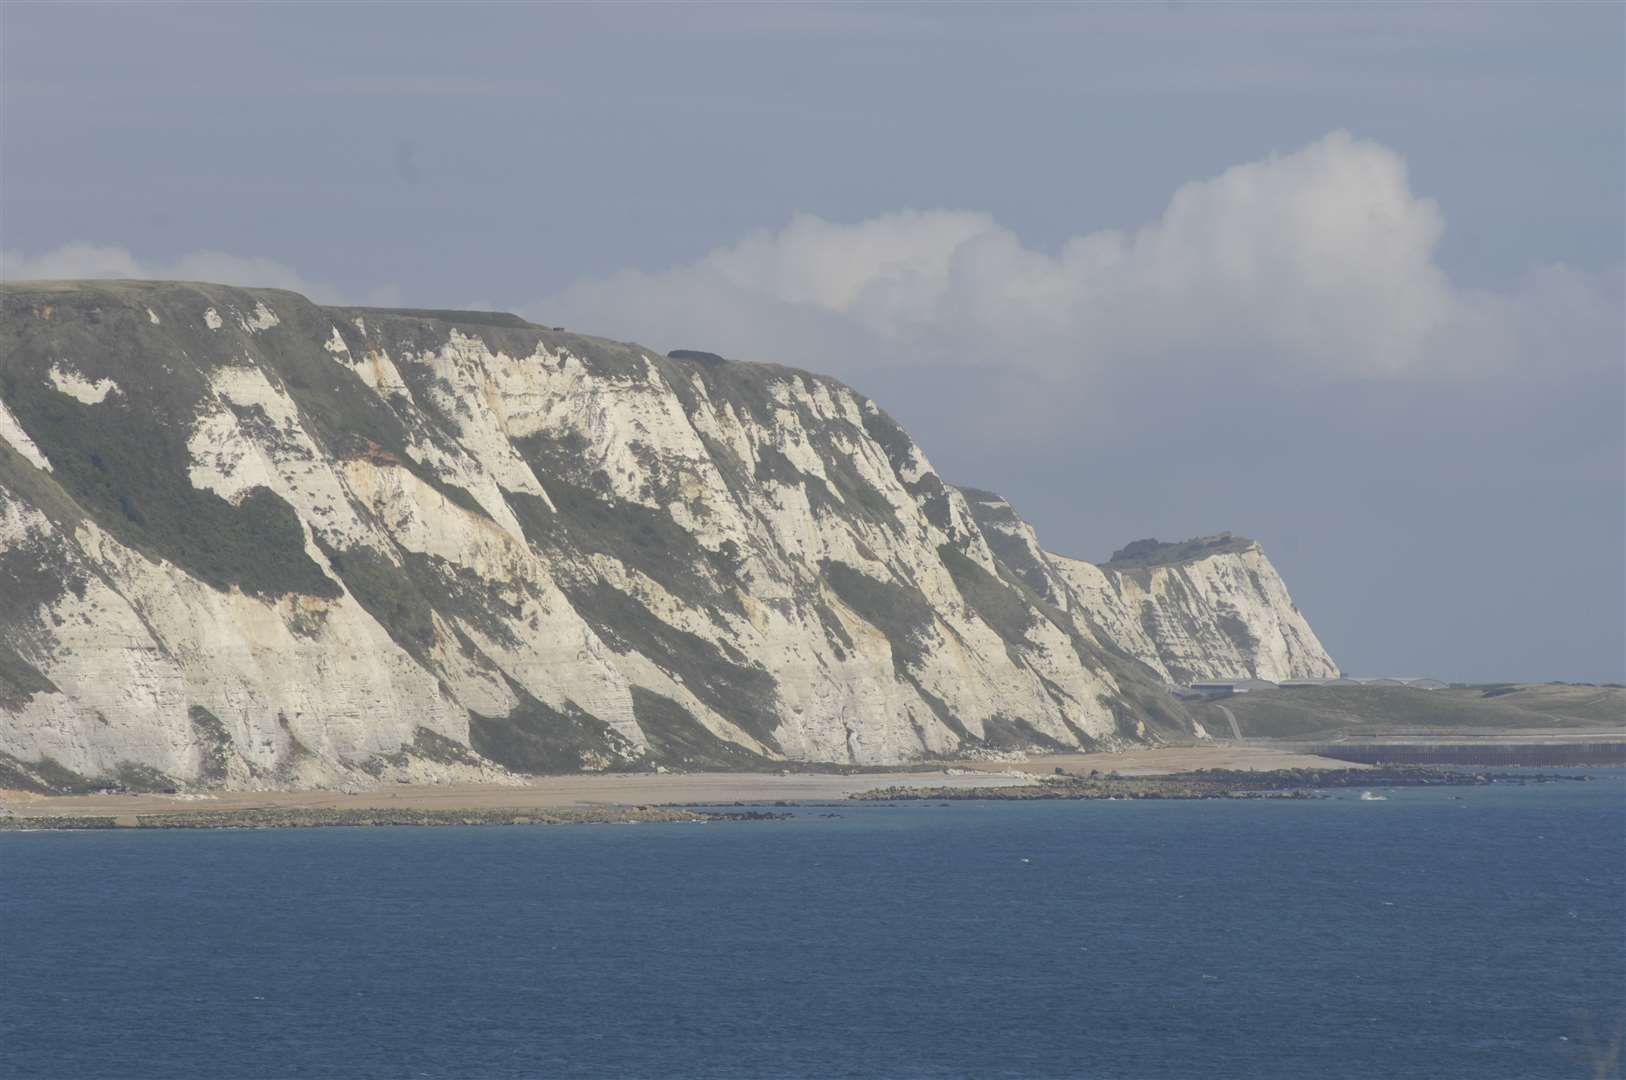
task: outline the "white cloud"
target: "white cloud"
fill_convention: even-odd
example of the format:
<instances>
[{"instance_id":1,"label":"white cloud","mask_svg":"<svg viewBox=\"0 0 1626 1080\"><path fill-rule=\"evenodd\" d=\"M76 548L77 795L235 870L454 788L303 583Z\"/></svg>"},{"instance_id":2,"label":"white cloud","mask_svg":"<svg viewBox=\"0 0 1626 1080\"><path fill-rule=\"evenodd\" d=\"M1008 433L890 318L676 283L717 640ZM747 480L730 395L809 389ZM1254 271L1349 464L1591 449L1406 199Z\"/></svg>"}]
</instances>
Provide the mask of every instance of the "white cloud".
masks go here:
<instances>
[{"instance_id":1,"label":"white cloud","mask_svg":"<svg viewBox=\"0 0 1626 1080\"><path fill-rule=\"evenodd\" d=\"M534 319L665 348L690 347L828 371L864 384L877 372L977 371L1027 411L1064 416L1085 398L1098 413L1151 378L1282 384L1311 379L1456 379L1540 368L1616 365L1623 338L1620 273L1590 275L1561 266L1535 267L1512 291L1489 293L1457 287L1434 259L1445 225L1439 206L1411 190L1404 157L1385 146L1337 131L1297 151L1242 165L1178 188L1159 218L1134 232L1102 231L1071 237L1052 251L1035 250L985 212L901 211L846 225L803 214L662 273L629 269L603 279L582 281L521 311ZM388 283L351 298L275 260L199 250L166 262L139 258L123 247L75 243L39 255L0 251L0 276L7 280L90 277L184 279L288 288L320 301L400 306L400 289Z\"/></svg>"},{"instance_id":2,"label":"white cloud","mask_svg":"<svg viewBox=\"0 0 1626 1080\"><path fill-rule=\"evenodd\" d=\"M1380 144L1335 132L1293 153L1244 164L1179 188L1158 220L1132 233L1106 231L1073 237L1052 254L1032 249L986 214L959 211L902 212L844 225L801 214L777 231L762 231L661 274L632 270L575 285L529 309L539 316L665 347L686 346L845 372L882 368L995 366L1044 380L1202 367L1209 375L1234 371L1256 377L1441 378L1507 370L1531 338L1547 335L1553 312L1606 332L1619 318L1587 275L1544 270L1519 294L1489 294L1455 287L1434 259L1445 222L1435 202L1412 193L1403 156Z\"/></svg>"},{"instance_id":3,"label":"white cloud","mask_svg":"<svg viewBox=\"0 0 1626 1080\"><path fill-rule=\"evenodd\" d=\"M0 280L12 281L60 279L119 278L202 281L241 286L281 288L298 292L319 303L339 303L343 299L333 287L306 279L289 266L270 259L209 251L187 253L170 262L143 261L121 246L72 243L32 257L19 251L0 251ZM398 297L398 292L386 285L378 294Z\"/></svg>"}]
</instances>

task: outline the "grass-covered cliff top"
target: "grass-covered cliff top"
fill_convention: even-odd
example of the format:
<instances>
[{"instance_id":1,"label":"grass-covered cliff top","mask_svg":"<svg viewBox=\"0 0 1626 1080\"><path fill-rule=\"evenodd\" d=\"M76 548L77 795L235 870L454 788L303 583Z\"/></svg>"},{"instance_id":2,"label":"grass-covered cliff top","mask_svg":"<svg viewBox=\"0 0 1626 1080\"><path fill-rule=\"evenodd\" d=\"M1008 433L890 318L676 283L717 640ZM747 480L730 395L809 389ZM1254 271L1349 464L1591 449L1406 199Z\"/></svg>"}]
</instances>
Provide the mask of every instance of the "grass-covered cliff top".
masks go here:
<instances>
[{"instance_id":1,"label":"grass-covered cliff top","mask_svg":"<svg viewBox=\"0 0 1626 1080\"><path fill-rule=\"evenodd\" d=\"M1171 543L1149 538L1134 541L1114 553L1104 566L1114 569L1129 569L1194 562L1214 555L1242 553L1256 547L1254 540L1228 532Z\"/></svg>"},{"instance_id":2,"label":"grass-covered cliff top","mask_svg":"<svg viewBox=\"0 0 1626 1080\"><path fill-rule=\"evenodd\" d=\"M349 306L342 309L348 313L365 317L373 316L378 317L394 316L432 320L457 325L481 325L525 329L548 329L533 324L513 313L479 310L428 309Z\"/></svg>"},{"instance_id":3,"label":"grass-covered cliff top","mask_svg":"<svg viewBox=\"0 0 1626 1080\"><path fill-rule=\"evenodd\" d=\"M1432 735L1439 736L1520 732L1530 734L1619 733L1626 710L1626 689L1604 685L1523 684L1453 687L1431 691L1409 687L1337 683L1329 685L1256 690L1226 698L1223 704L1233 713L1245 738L1330 739L1358 736ZM1227 731L1227 721L1213 705L1197 706L1200 718L1211 731Z\"/></svg>"}]
</instances>

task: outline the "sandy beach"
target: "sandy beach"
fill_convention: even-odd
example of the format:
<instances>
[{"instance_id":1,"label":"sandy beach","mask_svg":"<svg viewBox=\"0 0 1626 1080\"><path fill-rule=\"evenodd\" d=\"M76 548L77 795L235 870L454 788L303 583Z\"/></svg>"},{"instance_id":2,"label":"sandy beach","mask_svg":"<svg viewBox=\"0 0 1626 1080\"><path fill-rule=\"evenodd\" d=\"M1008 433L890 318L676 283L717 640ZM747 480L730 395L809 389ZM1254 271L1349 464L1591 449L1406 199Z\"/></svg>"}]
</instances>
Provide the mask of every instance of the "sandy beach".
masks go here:
<instances>
[{"instance_id":1,"label":"sandy beach","mask_svg":"<svg viewBox=\"0 0 1626 1080\"><path fill-rule=\"evenodd\" d=\"M1296 768L1350 768L1350 763L1282 750L1228 745L1158 748L1110 754L1070 754L1033 756L1024 761L946 762L936 769L853 774L791 773L586 774L534 777L519 785L454 784L438 785L389 785L358 793L318 790L269 792L247 791L188 794L122 794L49 796L0 789L0 811L23 817L176 814L269 808L339 810L534 810L637 806L832 801L886 786L983 787L1020 785L1060 768L1071 772L1116 771L1125 776L1142 776L1207 768L1266 770Z\"/></svg>"}]
</instances>

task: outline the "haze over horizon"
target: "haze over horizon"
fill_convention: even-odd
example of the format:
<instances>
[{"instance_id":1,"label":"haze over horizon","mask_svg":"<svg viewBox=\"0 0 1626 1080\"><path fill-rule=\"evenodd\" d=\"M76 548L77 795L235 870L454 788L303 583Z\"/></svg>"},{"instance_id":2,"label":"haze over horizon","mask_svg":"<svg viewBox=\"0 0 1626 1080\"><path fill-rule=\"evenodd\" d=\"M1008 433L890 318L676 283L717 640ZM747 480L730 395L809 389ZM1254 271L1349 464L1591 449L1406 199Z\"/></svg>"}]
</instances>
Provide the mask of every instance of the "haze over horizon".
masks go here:
<instances>
[{"instance_id":1,"label":"haze over horizon","mask_svg":"<svg viewBox=\"0 0 1626 1080\"><path fill-rule=\"evenodd\" d=\"M1270 7L428 7L324 8L8 5L0 16L0 269L5 277L180 277L296 289L322 302L505 309L578 331L827 371L873 397L909 428L947 479L1005 494L1056 551L1099 560L1137 536L1176 539L1228 529L1260 539L1322 640L1347 672L1456 679L1626 681L1626 386L1622 294L1626 279L1626 8L1611 6Z\"/></svg>"}]
</instances>

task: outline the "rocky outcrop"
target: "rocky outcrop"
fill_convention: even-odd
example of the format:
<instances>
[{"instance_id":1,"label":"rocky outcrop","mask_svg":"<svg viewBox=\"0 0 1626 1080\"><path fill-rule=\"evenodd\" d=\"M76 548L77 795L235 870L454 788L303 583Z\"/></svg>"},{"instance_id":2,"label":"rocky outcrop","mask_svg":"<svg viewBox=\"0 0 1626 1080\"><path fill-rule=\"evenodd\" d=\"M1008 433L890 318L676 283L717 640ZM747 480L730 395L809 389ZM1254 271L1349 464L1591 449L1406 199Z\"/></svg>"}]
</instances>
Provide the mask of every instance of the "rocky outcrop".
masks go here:
<instances>
[{"instance_id":1,"label":"rocky outcrop","mask_svg":"<svg viewBox=\"0 0 1626 1080\"><path fill-rule=\"evenodd\" d=\"M992 550L1031 590L1064 610L1098 640L1126 652L1171 683L1247 677L1274 681L1303 678L1337 678L1339 670L1289 596L1284 582L1256 542L1225 533L1169 545L1148 539L1129 544L1100 566L1043 550L1033 530L1005 500L990 492L961 489Z\"/></svg>"},{"instance_id":2,"label":"rocky outcrop","mask_svg":"<svg viewBox=\"0 0 1626 1080\"><path fill-rule=\"evenodd\" d=\"M944 484L907 434L872 402L830 378L691 352L672 355L530 325L510 315L320 307L293 293L180 283L97 282L7 285L0 341L0 785L308 785L610 768L749 767L783 759L868 764L1004 749L1112 746L1202 733L1160 683L1200 662L1241 675L1289 669L1319 647L1257 549L1230 568L1179 567L1179 587L1046 554L1019 518L993 523L994 504ZM1146 602L1186 630L1147 629ZM1260 644L1219 638L1234 617Z\"/></svg>"}]
</instances>

